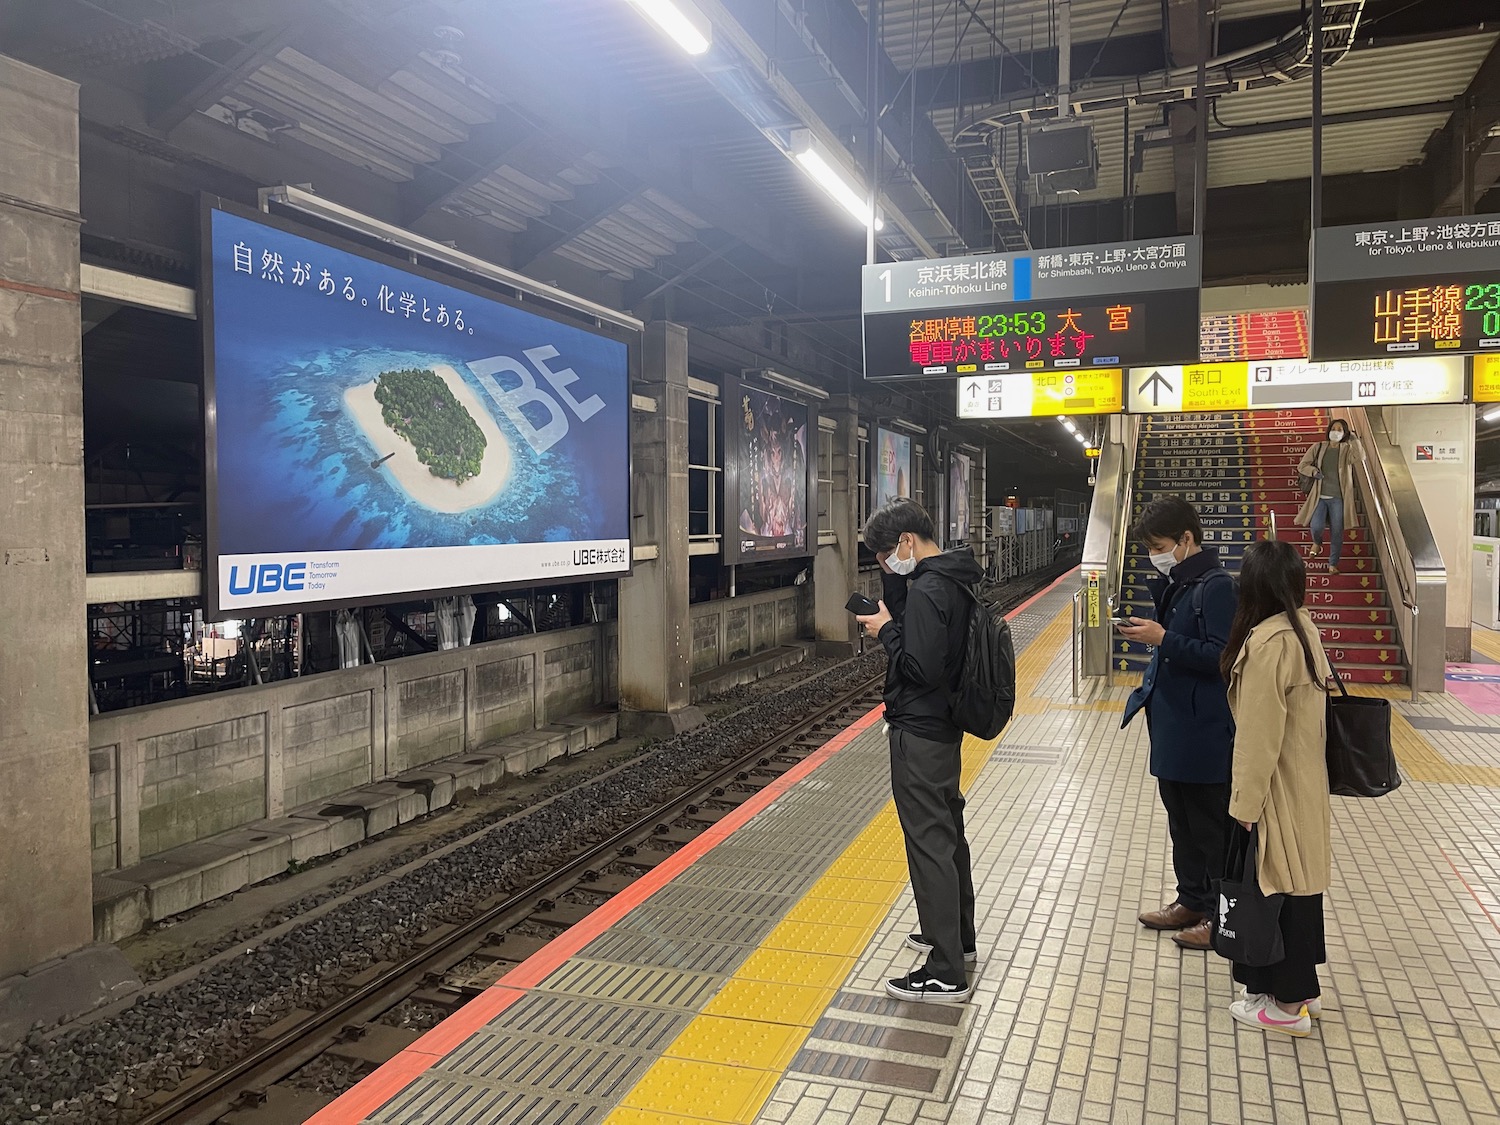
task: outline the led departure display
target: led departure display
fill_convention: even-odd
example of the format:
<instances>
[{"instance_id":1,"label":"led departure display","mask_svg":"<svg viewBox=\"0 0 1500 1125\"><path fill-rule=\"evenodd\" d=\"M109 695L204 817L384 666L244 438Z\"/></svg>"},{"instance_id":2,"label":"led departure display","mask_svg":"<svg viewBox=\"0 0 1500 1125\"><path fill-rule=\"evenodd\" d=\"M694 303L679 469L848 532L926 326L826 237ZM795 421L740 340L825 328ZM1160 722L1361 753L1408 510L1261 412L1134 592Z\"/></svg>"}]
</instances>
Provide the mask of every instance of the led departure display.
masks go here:
<instances>
[{"instance_id":1,"label":"led departure display","mask_svg":"<svg viewBox=\"0 0 1500 1125\"><path fill-rule=\"evenodd\" d=\"M1195 362L1199 353L1199 269L1197 241L1182 240L1071 249L1067 254L998 255L920 263L906 262L864 267L864 336L867 379L889 379L1118 367L1149 362Z\"/></svg>"},{"instance_id":2,"label":"led departure display","mask_svg":"<svg viewBox=\"0 0 1500 1125\"><path fill-rule=\"evenodd\" d=\"M1455 355L1500 352L1500 268L1493 264L1500 247L1500 217L1451 222L1368 228L1337 228L1319 232L1316 242L1312 345L1314 359L1331 360L1420 355Z\"/></svg>"}]
</instances>

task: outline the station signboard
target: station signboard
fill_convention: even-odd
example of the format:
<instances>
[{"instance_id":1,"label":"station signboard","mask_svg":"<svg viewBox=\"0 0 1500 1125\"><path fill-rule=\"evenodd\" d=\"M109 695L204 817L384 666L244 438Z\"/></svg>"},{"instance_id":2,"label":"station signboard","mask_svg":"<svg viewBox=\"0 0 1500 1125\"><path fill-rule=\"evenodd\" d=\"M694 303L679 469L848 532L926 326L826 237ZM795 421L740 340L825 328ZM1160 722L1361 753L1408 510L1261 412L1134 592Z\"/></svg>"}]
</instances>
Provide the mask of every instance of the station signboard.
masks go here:
<instances>
[{"instance_id":1,"label":"station signboard","mask_svg":"<svg viewBox=\"0 0 1500 1125\"><path fill-rule=\"evenodd\" d=\"M966 419L1043 417L1070 414L1082 415L1116 413L1123 409L1123 371L1119 368L1055 372L1016 372L961 377L957 382L957 416Z\"/></svg>"},{"instance_id":2,"label":"station signboard","mask_svg":"<svg viewBox=\"0 0 1500 1125\"><path fill-rule=\"evenodd\" d=\"M1425 355L1500 353L1500 214L1393 224L1317 229L1313 241L1312 358L1323 361Z\"/></svg>"},{"instance_id":3,"label":"station signboard","mask_svg":"<svg viewBox=\"0 0 1500 1125\"><path fill-rule=\"evenodd\" d=\"M878 380L1121 367L1151 362L1174 363L1194 361L1199 357L1201 258L1199 239L1186 237L1148 242L1107 244L1063 250L875 264L862 268L862 300L866 378Z\"/></svg>"},{"instance_id":4,"label":"station signboard","mask_svg":"<svg viewBox=\"0 0 1500 1125\"><path fill-rule=\"evenodd\" d=\"M1472 401L1476 403L1493 403L1500 402L1500 355L1483 355L1472 358Z\"/></svg>"},{"instance_id":5,"label":"station signboard","mask_svg":"<svg viewBox=\"0 0 1500 1125\"><path fill-rule=\"evenodd\" d=\"M1130 413L1201 412L1348 406L1382 406L1463 402L1465 397L1464 361L1461 357L1433 356L1409 359L1385 359L1322 363L1295 360L1206 364L1133 369L1126 381L1126 410Z\"/></svg>"}]
</instances>

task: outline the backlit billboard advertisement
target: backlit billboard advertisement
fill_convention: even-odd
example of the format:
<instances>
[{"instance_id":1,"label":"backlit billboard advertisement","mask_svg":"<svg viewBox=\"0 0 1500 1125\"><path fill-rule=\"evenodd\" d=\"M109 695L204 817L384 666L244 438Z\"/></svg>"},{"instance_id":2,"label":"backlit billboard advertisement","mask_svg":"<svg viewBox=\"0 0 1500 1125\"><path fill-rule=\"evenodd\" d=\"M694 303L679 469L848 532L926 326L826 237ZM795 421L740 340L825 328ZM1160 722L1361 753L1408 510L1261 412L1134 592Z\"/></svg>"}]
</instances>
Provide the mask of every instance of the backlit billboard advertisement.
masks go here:
<instances>
[{"instance_id":1,"label":"backlit billboard advertisement","mask_svg":"<svg viewBox=\"0 0 1500 1125\"><path fill-rule=\"evenodd\" d=\"M911 478L912 473L911 440L909 436L877 426L876 431L873 510L878 510L897 497L912 497Z\"/></svg>"},{"instance_id":2,"label":"backlit billboard advertisement","mask_svg":"<svg viewBox=\"0 0 1500 1125\"><path fill-rule=\"evenodd\" d=\"M950 456L948 491L948 534L947 541L950 545L968 542L969 537L970 491L972 460L967 454L955 452Z\"/></svg>"},{"instance_id":3,"label":"backlit billboard advertisement","mask_svg":"<svg viewBox=\"0 0 1500 1125\"><path fill-rule=\"evenodd\" d=\"M619 575L630 570L630 374L638 346L634 336L568 321L320 237L310 238L277 219L216 202L204 210L201 324L204 332L207 520L206 603L210 616L243 616L477 588Z\"/></svg>"},{"instance_id":4,"label":"backlit billboard advertisement","mask_svg":"<svg viewBox=\"0 0 1500 1125\"><path fill-rule=\"evenodd\" d=\"M810 498L815 495L809 451L811 409L805 404L749 386L734 378L724 379L725 478L726 506L734 522L725 539L725 562L732 564L812 555L809 537Z\"/></svg>"}]
</instances>

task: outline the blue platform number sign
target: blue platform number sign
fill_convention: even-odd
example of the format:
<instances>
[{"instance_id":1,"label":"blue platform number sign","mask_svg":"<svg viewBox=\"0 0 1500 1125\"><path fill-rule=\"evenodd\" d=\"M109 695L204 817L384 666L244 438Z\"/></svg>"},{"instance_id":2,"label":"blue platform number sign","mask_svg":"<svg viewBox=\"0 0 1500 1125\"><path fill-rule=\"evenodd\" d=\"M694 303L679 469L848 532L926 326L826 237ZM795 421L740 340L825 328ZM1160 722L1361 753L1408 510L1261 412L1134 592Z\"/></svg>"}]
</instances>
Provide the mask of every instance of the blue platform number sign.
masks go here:
<instances>
[{"instance_id":1,"label":"blue platform number sign","mask_svg":"<svg viewBox=\"0 0 1500 1125\"><path fill-rule=\"evenodd\" d=\"M382 260L329 245L249 214L215 208L208 215L210 258L205 324L208 408L210 606L217 615L264 613L277 608L625 573L629 570L629 338L527 310Z\"/></svg>"}]
</instances>

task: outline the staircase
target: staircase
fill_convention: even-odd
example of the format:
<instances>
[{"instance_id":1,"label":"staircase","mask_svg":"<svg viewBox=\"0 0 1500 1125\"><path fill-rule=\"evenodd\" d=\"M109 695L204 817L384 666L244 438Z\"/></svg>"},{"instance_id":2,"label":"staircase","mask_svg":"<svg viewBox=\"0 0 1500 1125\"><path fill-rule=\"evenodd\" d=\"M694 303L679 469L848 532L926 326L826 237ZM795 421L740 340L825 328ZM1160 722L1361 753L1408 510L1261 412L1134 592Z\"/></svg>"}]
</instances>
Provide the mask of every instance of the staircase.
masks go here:
<instances>
[{"instance_id":1,"label":"staircase","mask_svg":"<svg viewBox=\"0 0 1500 1125\"><path fill-rule=\"evenodd\" d=\"M1226 568L1237 575L1246 545L1269 533L1271 513L1276 517L1278 537L1297 545L1308 565L1307 607L1318 626L1326 652L1345 681L1381 684L1406 683L1408 672L1394 628L1390 603L1364 511L1359 529L1346 530L1339 574L1328 573L1328 542L1321 557L1311 557L1311 532L1293 523L1303 498L1297 489L1297 465L1308 447L1323 438L1329 416L1322 409L1148 417L1144 421L1135 470L1132 523L1149 501L1161 495L1179 494L1199 508L1206 546L1214 546ZM1122 614L1155 615L1146 579L1156 574L1143 547L1132 541L1127 547L1120 603ZM1111 657L1117 672L1142 671L1151 656L1147 647L1114 636Z\"/></svg>"}]
</instances>

